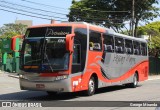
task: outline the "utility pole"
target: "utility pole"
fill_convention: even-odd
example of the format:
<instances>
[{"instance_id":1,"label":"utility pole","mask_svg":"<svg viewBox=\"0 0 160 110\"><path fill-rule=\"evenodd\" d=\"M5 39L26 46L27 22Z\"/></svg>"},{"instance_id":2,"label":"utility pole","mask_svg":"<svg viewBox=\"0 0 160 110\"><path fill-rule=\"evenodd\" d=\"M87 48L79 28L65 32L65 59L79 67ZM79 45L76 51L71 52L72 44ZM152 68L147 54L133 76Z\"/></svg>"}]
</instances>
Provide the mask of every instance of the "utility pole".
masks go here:
<instances>
[{"instance_id":1,"label":"utility pole","mask_svg":"<svg viewBox=\"0 0 160 110\"><path fill-rule=\"evenodd\" d=\"M132 15L131 26L132 36L134 36L134 26L135 22L134 24L135 12L135 0L132 0Z\"/></svg>"}]
</instances>

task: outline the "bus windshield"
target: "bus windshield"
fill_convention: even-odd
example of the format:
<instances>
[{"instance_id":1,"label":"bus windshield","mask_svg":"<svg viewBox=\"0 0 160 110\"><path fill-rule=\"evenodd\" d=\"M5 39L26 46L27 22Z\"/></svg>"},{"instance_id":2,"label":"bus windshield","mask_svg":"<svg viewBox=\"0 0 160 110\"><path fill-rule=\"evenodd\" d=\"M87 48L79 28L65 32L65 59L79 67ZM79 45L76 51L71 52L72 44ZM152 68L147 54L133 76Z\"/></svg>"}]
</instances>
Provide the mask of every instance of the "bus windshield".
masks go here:
<instances>
[{"instance_id":1,"label":"bus windshield","mask_svg":"<svg viewBox=\"0 0 160 110\"><path fill-rule=\"evenodd\" d=\"M42 72L51 72L59 70L66 70L68 69L69 61L69 54L66 50L65 37L66 35L63 36L63 38L61 33L61 36L53 36L53 34L54 33L48 32L48 35L51 34L52 34L52 36L48 36L43 37L39 35L40 36L31 37L31 35L29 34L30 37L28 37L24 40L22 49L21 60L21 67L25 70L30 70L28 71L34 70ZM38 67L37 69L33 68L24 68L27 66L31 67L35 66L39 66ZM58 33L59 32L55 33L58 34ZM63 33L62 31L60 32ZM34 33L35 35L35 32Z\"/></svg>"},{"instance_id":2,"label":"bus windshield","mask_svg":"<svg viewBox=\"0 0 160 110\"><path fill-rule=\"evenodd\" d=\"M57 39L52 38L48 39L45 39L46 44L45 42L43 45L42 39L27 39L25 42L24 55L24 59L23 64L26 65L37 65L41 64L43 70L52 70L66 69L64 70L68 69L68 65L69 53L66 51L64 39ZM41 63L42 61L42 65Z\"/></svg>"}]
</instances>

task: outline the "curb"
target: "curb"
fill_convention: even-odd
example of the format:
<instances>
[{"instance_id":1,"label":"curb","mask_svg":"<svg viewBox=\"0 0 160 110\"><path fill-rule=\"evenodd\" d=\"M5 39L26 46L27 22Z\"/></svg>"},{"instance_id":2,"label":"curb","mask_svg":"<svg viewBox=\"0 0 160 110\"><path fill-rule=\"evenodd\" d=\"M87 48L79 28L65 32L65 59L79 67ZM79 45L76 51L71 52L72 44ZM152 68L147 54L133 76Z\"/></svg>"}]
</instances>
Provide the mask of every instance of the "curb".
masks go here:
<instances>
[{"instance_id":1,"label":"curb","mask_svg":"<svg viewBox=\"0 0 160 110\"><path fill-rule=\"evenodd\" d=\"M11 77L19 79L19 75L8 75L8 77Z\"/></svg>"},{"instance_id":2,"label":"curb","mask_svg":"<svg viewBox=\"0 0 160 110\"><path fill-rule=\"evenodd\" d=\"M160 77L156 78L148 78L147 82L148 81L152 80L156 80L160 79Z\"/></svg>"}]
</instances>

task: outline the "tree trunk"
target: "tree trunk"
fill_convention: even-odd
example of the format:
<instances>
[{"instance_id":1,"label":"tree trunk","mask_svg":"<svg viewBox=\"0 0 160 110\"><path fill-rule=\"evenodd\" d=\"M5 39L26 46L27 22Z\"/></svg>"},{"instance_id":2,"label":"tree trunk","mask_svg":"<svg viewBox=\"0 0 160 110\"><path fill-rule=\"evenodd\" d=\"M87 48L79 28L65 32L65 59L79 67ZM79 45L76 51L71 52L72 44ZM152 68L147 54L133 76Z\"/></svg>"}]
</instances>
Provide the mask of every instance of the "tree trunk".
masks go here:
<instances>
[{"instance_id":1,"label":"tree trunk","mask_svg":"<svg viewBox=\"0 0 160 110\"><path fill-rule=\"evenodd\" d=\"M136 19L135 24L134 36L137 37L137 32L139 19Z\"/></svg>"}]
</instances>

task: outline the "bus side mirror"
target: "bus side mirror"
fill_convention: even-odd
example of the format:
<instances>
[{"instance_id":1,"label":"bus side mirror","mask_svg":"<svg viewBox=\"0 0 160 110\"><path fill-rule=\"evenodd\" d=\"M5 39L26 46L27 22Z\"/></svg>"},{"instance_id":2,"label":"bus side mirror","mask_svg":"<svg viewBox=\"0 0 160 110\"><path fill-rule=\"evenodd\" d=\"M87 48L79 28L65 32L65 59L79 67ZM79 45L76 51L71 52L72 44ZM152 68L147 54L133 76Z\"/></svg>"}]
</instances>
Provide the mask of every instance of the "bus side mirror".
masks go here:
<instances>
[{"instance_id":1,"label":"bus side mirror","mask_svg":"<svg viewBox=\"0 0 160 110\"><path fill-rule=\"evenodd\" d=\"M21 35L18 35L20 36L15 36L11 38L11 50L15 52L19 52L19 50L16 50L16 39L19 38L23 38L25 36Z\"/></svg>"},{"instance_id":2,"label":"bus side mirror","mask_svg":"<svg viewBox=\"0 0 160 110\"><path fill-rule=\"evenodd\" d=\"M66 35L66 50L70 52L73 52L73 39L75 35L76 34L70 34Z\"/></svg>"}]
</instances>

